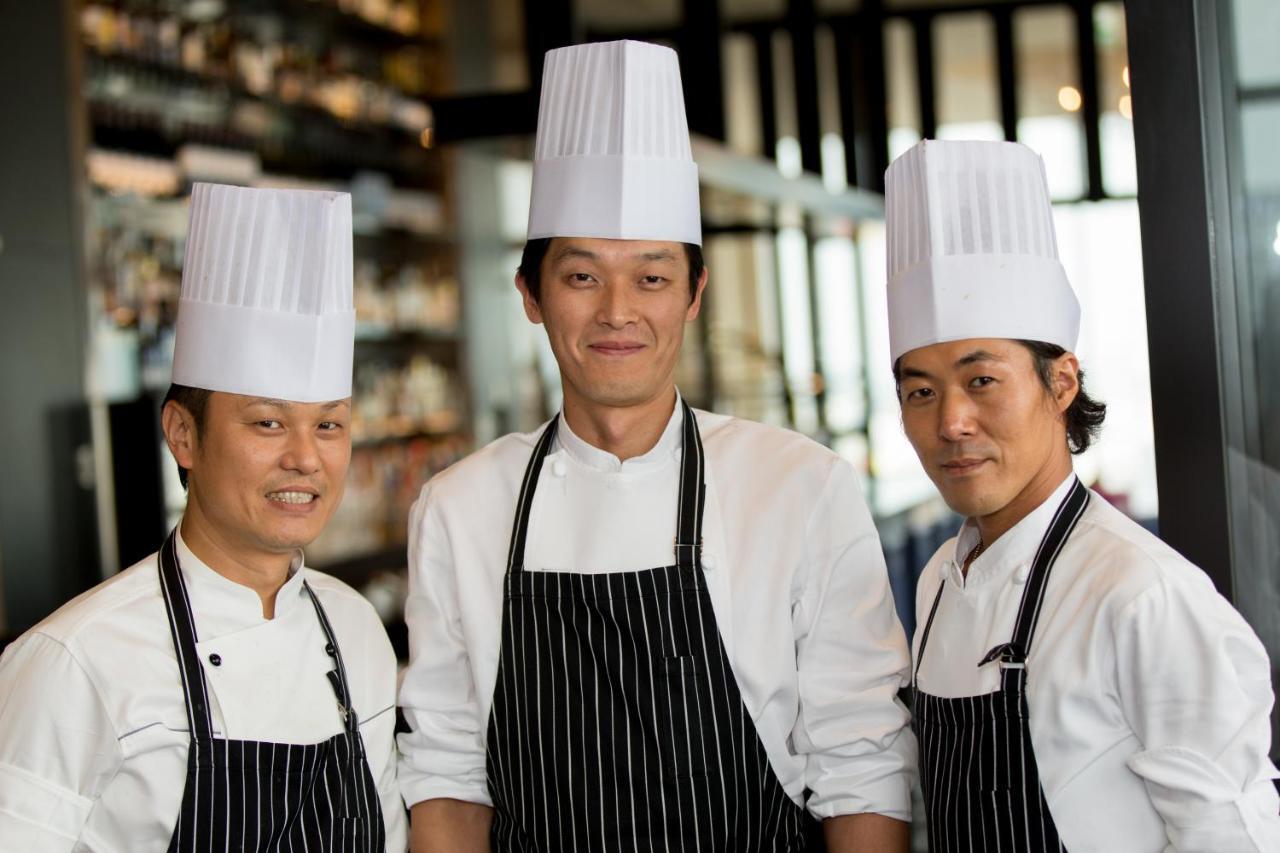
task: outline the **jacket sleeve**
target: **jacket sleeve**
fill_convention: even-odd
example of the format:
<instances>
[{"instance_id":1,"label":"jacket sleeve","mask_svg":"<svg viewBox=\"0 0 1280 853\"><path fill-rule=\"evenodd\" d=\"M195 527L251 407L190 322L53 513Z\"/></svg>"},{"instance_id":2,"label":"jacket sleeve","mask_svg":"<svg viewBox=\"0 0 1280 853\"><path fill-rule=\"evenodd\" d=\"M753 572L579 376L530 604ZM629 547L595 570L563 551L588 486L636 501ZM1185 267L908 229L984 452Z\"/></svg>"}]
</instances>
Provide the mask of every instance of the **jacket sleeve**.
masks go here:
<instances>
[{"instance_id":1,"label":"jacket sleeve","mask_svg":"<svg viewBox=\"0 0 1280 853\"><path fill-rule=\"evenodd\" d=\"M792 734L796 751L806 755L806 785L812 792L807 807L818 818L860 813L877 813L905 821L911 820L910 790L915 764L915 741L908 725L908 713L895 696L908 680L910 658L903 629L897 617L879 539L851 466L843 460L835 462L806 531L801 597L794 610L800 704L798 720Z\"/></svg>"},{"instance_id":2,"label":"jacket sleeve","mask_svg":"<svg viewBox=\"0 0 1280 853\"><path fill-rule=\"evenodd\" d=\"M1269 660L1261 643L1242 617L1202 577L1189 581L1165 578L1129 602L1116 619L1117 680L1122 708L1144 748L1127 761L1131 770L1143 779L1151 800L1164 822L1172 851L1280 851L1280 800L1272 780L1278 774L1268 757L1271 733L1269 716L1273 701Z\"/></svg>"},{"instance_id":3,"label":"jacket sleeve","mask_svg":"<svg viewBox=\"0 0 1280 853\"><path fill-rule=\"evenodd\" d=\"M411 512L409 531L409 587L405 616L409 634L410 659L401 684L400 703L411 730L399 736L401 793L408 806L433 798L452 798L491 806L486 777L485 731L461 619L457 584L450 543L432 503L431 483L427 484Z\"/></svg>"},{"instance_id":4,"label":"jacket sleeve","mask_svg":"<svg viewBox=\"0 0 1280 853\"><path fill-rule=\"evenodd\" d=\"M62 642L36 632L17 640L0 659L0 835L5 849L50 851L73 850L101 789L117 771L123 758L117 735L95 684Z\"/></svg>"}]
</instances>

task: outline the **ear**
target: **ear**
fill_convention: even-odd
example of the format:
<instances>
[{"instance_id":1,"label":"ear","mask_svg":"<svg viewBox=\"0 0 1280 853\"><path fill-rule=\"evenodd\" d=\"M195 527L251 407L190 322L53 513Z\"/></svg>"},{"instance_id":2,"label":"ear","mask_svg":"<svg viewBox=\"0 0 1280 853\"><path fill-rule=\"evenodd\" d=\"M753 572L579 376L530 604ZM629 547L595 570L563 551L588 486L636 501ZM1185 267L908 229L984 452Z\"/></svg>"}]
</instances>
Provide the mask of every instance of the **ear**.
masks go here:
<instances>
[{"instance_id":1,"label":"ear","mask_svg":"<svg viewBox=\"0 0 1280 853\"><path fill-rule=\"evenodd\" d=\"M1073 353L1067 352L1055 360L1051 369L1051 375L1055 407L1059 413L1065 413L1077 397L1080 389L1079 375L1080 371L1079 362Z\"/></svg>"},{"instance_id":2,"label":"ear","mask_svg":"<svg viewBox=\"0 0 1280 853\"><path fill-rule=\"evenodd\" d=\"M161 418L162 431L167 445L178 466L192 471L197 453L197 437L194 420L189 412L177 402L170 400L164 407Z\"/></svg>"},{"instance_id":3,"label":"ear","mask_svg":"<svg viewBox=\"0 0 1280 853\"><path fill-rule=\"evenodd\" d=\"M515 285L522 298L522 304L527 317L532 324L543 324L543 319L541 309L536 298L532 295L524 276L517 271L515 278Z\"/></svg>"},{"instance_id":4,"label":"ear","mask_svg":"<svg viewBox=\"0 0 1280 853\"><path fill-rule=\"evenodd\" d=\"M709 272L708 267L704 266L694 289L694 296L686 314L686 322L693 322L698 316L702 306L702 299L709 277Z\"/></svg>"}]
</instances>

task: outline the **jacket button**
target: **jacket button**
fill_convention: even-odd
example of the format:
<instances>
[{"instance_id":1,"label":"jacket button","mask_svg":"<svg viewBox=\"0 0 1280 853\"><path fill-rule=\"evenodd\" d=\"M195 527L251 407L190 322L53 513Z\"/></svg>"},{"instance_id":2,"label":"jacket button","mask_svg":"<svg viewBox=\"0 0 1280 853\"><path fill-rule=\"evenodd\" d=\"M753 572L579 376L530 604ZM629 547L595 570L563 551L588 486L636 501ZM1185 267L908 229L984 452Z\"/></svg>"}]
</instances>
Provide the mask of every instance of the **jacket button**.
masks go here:
<instances>
[{"instance_id":1,"label":"jacket button","mask_svg":"<svg viewBox=\"0 0 1280 853\"><path fill-rule=\"evenodd\" d=\"M713 570L716 568L716 559L714 554L708 553L703 553L701 559L702 566L706 569Z\"/></svg>"},{"instance_id":2,"label":"jacket button","mask_svg":"<svg viewBox=\"0 0 1280 853\"><path fill-rule=\"evenodd\" d=\"M212 665L216 667L221 665L222 659L220 655L215 653L209 655L209 661Z\"/></svg>"},{"instance_id":3,"label":"jacket button","mask_svg":"<svg viewBox=\"0 0 1280 853\"><path fill-rule=\"evenodd\" d=\"M552 473L557 477L564 477L567 472L567 467L563 460L555 459L552 465Z\"/></svg>"},{"instance_id":4,"label":"jacket button","mask_svg":"<svg viewBox=\"0 0 1280 853\"><path fill-rule=\"evenodd\" d=\"M336 651L334 645L331 643L327 643L325 647L325 652L330 656L336 656Z\"/></svg>"}]
</instances>

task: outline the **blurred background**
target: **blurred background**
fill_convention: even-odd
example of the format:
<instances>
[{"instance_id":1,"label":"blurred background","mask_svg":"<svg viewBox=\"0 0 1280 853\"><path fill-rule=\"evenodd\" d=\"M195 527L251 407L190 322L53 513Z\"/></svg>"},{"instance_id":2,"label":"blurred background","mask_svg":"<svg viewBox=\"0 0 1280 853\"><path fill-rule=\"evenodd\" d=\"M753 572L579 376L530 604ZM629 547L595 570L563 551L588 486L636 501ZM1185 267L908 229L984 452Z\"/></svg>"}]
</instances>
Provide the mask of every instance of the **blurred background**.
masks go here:
<instances>
[{"instance_id":1,"label":"blurred background","mask_svg":"<svg viewBox=\"0 0 1280 853\"><path fill-rule=\"evenodd\" d=\"M1077 462L1082 479L1205 568L1280 658L1280 160L1280 5L1271 0L987 0L62 0L4 4L0 42L0 395L0 634L13 638L71 597L152 552L182 512L184 495L158 429L158 405L169 383L189 188L194 181L341 189L354 196L357 330L352 461L345 500L307 561L356 585L376 604L401 655L407 509L429 476L500 434L534 429L558 409L558 375L541 329L526 322L512 281L525 231L542 54L552 46L627 37L678 48L702 189L705 250L712 277L704 312L688 336L677 380L695 406L794 428L830 446L855 464L878 524L904 625L912 631L915 575L957 523L938 499L903 436L887 353L882 173L891 159L921 138L1018 139L1043 155L1055 204L1060 254L1086 312L1079 354L1092 392L1110 406L1103 439Z\"/></svg>"}]
</instances>

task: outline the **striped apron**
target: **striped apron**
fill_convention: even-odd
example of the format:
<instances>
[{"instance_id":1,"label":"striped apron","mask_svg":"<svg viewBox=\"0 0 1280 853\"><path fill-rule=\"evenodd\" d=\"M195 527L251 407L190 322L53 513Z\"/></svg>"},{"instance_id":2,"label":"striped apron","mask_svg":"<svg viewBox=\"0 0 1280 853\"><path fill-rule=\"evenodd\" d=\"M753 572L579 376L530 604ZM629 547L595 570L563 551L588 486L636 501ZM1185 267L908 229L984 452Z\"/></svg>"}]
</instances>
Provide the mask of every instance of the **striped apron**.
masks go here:
<instances>
[{"instance_id":1,"label":"striped apron","mask_svg":"<svg viewBox=\"0 0 1280 853\"><path fill-rule=\"evenodd\" d=\"M173 851L255 851L271 849L381 853L385 848L385 832L378 792L367 764L340 650L332 628L315 592L303 582L327 641L326 650L334 661L334 670L327 673L345 723L343 731L326 741L307 745L232 740L213 736L208 686L197 654L194 618L176 553L175 534L171 534L160 551L160 581L182 680L191 735L182 805L168 850Z\"/></svg>"},{"instance_id":2,"label":"striped apron","mask_svg":"<svg viewBox=\"0 0 1280 853\"><path fill-rule=\"evenodd\" d=\"M550 423L533 452L521 489L506 570L500 658L487 735L487 779L494 806L492 845L499 851L792 851L802 849L806 814L788 795L777 778L742 698L720 637L701 565L701 535L704 500L703 450L694 415L685 403L675 565L635 572L595 574L525 571L524 558L530 511L543 461L554 442L558 418Z\"/></svg>"},{"instance_id":3,"label":"striped apron","mask_svg":"<svg viewBox=\"0 0 1280 853\"><path fill-rule=\"evenodd\" d=\"M976 853L1003 851L1060 851L1064 849L1042 789L1030 733L1025 689L1027 681L1026 663L1052 566L1088 503L1089 491L1077 480L1059 507L1037 550L1024 590L1011 641L992 649L978 665L1000 662L1001 686L997 692L972 697L941 698L922 692L914 682L913 726L919 742L921 779L925 803L930 852L968 851ZM936 594L916 657L916 676L946 582Z\"/></svg>"}]
</instances>

